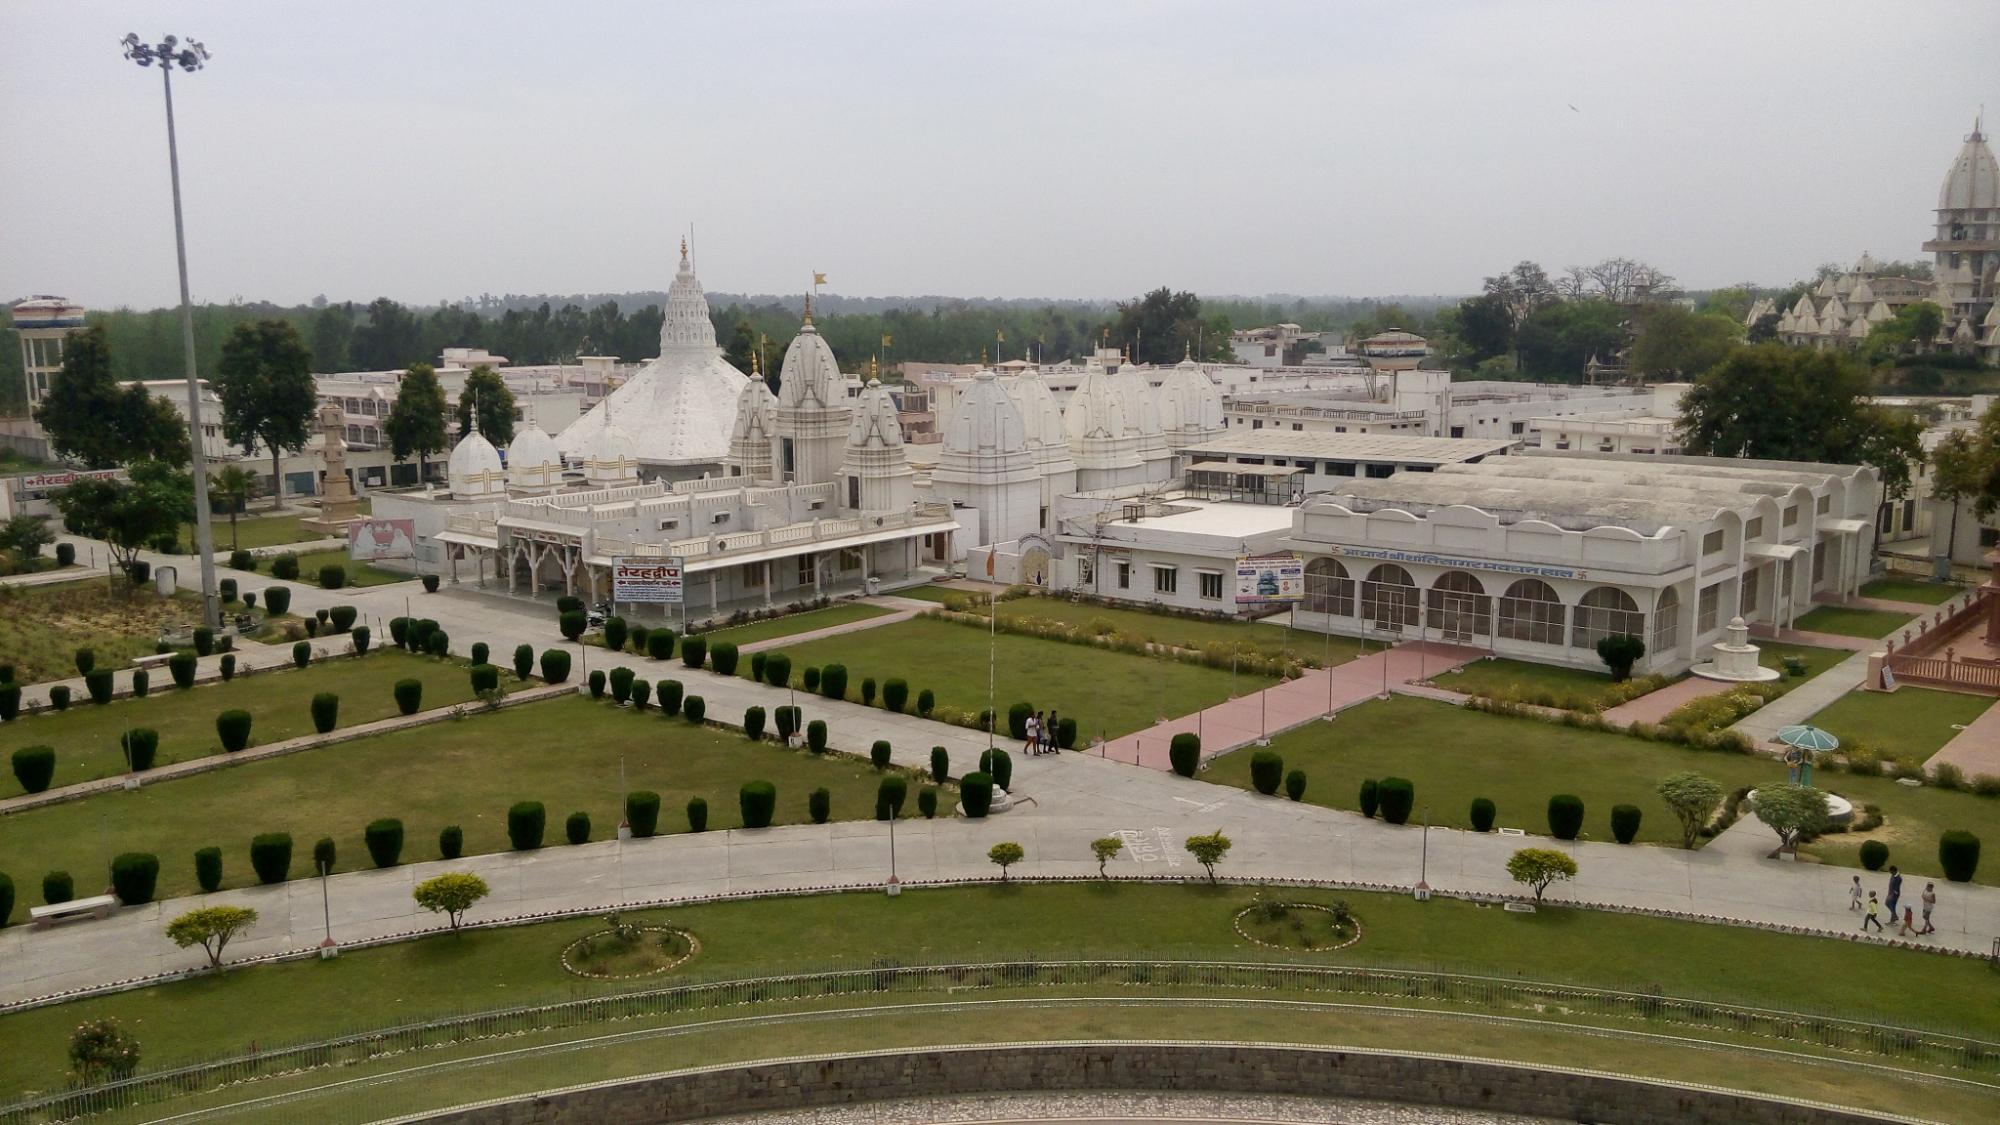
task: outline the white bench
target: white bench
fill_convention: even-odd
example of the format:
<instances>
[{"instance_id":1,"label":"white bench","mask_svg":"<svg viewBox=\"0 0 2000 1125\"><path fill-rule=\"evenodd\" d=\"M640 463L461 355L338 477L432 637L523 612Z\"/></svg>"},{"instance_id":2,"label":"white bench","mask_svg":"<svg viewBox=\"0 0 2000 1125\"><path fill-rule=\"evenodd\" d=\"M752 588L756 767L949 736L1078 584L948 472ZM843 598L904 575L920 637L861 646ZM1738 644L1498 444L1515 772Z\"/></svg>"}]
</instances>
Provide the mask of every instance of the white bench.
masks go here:
<instances>
[{"instance_id":1,"label":"white bench","mask_svg":"<svg viewBox=\"0 0 2000 1125\"><path fill-rule=\"evenodd\" d=\"M34 928L45 928L62 919L83 915L99 918L108 917L118 906L118 899L112 895L101 895L50 905L30 908L31 924Z\"/></svg>"},{"instance_id":2,"label":"white bench","mask_svg":"<svg viewBox=\"0 0 2000 1125\"><path fill-rule=\"evenodd\" d=\"M133 658L133 663L136 667L150 669L166 664L173 658L174 652L149 654Z\"/></svg>"}]
</instances>

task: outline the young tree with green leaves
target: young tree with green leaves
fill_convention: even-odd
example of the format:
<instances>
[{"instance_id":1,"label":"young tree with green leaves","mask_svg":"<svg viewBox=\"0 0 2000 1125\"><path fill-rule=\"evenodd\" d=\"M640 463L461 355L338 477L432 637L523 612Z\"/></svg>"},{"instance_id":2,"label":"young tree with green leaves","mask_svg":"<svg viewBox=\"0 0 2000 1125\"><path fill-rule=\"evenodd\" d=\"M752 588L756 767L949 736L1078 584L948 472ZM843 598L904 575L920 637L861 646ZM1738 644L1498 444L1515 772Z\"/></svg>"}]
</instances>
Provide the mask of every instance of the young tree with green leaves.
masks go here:
<instances>
[{"instance_id":1,"label":"young tree with green leaves","mask_svg":"<svg viewBox=\"0 0 2000 1125\"><path fill-rule=\"evenodd\" d=\"M1759 786L1756 791L1754 810L1757 818L1777 834L1780 846L1771 853L1774 858L1782 851L1795 851L1798 843L1823 831L1829 823L1825 794L1817 788L1790 783Z\"/></svg>"},{"instance_id":2,"label":"young tree with green leaves","mask_svg":"<svg viewBox=\"0 0 2000 1125\"><path fill-rule=\"evenodd\" d=\"M23 513L11 517L0 524L0 550L14 551L24 559L37 558L43 548L55 542L56 536L41 517Z\"/></svg>"},{"instance_id":3,"label":"young tree with green leaves","mask_svg":"<svg viewBox=\"0 0 2000 1125\"><path fill-rule=\"evenodd\" d=\"M1573 858L1560 850L1541 848L1523 848L1514 852L1507 861L1506 869L1512 880L1532 888L1537 904L1542 901L1545 890L1554 882L1571 880L1578 874L1578 866Z\"/></svg>"},{"instance_id":4,"label":"young tree with green leaves","mask_svg":"<svg viewBox=\"0 0 2000 1125\"><path fill-rule=\"evenodd\" d=\"M1204 867L1211 883L1216 881L1215 866L1223 860L1232 846L1232 841L1218 829L1210 834L1189 836L1184 842L1184 847Z\"/></svg>"},{"instance_id":5,"label":"young tree with green leaves","mask_svg":"<svg viewBox=\"0 0 2000 1125\"><path fill-rule=\"evenodd\" d=\"M447 448L446 416L446 398L432 366L421 362L410 365L399 384L397 398L382 426L390 440L392 454L401 461L415 455L419 462L419 481L427 478L427 457Z\"/></svg>"},{"instance_id":6,"label":"young tree with green leaves","mask_svg":"<svg viewBox=\"0 0 2000 1125\"><path fill-rule=\"evenodd\" d=\"M103 329L95 326L72 332L66 340L62 366L34 417L47 433L57 456L80 462L88 469L108 469L144 460L187 462L189 455L187 424L169 402L155 397L139 383L124 384L113 378L111 352Z\"/></svg>"},{"instance_id":7,"label":"young tree with green leaves","mask_svg":"<svg viewBox=\"0 0 2000 1125\"><path fill-rule=\"evenodd\" d=\"M210 475L210 495L227 506L230 522L232 552L238 547L237 523L240 515L261 491L261 482L255 474L239 466L229 465Z\"/></svg>"},{"instance_id":8,"label":"young tree with green leaves","mask_svg":"<svg viewBox=\"0 0 2000 1125\"><path fill-rule=\"evenodd\" d=\"M211 969L221 969L223 951L230 940L255 924L259 918L256 910L239 906L220 905L200 908L181 914L167 925L166 934L181 949L199 944L208 956Z\"/></svg>"},{"instance_id":9,"label":"young tree with green leaves","mask_svg":"<svg viewBox=\"0 0 2000 1125\"><path fill-rule=\"evenodd\" d=\"M1021 861L1026 853L1019 843L1008 841L994 844L989 850L988 855L989 861L1001 868L1003 882L1008 881L1008 868L1013 864Z\"/></svg>"},{"instance_id":10,"label":"young tree with green leaves","mask_svg":"<svg viewBox=\"0 0 2000 1125\"><path fill-rule=\"evenodd\" d=\"M1982 416L1976 430L1951 432L1931 452L1933 498L1951 504L1952 512L1949 543L1957 542L1957 519L1961 501L1968 502L1979 519L1989 518L2000 506L2000 404L1995 404Z\"/></svg>"},{"instance_id":11,"label":"young tree with green leaves","mask_svg":"<svg viewBox=\"0 0 2000 1125\"><path fill-rule=\"evenodd\" d=\"M193 516L192 480L185 470L159 461L142 461L131 466L126 481L107 478L84 478L62 489L53 496L68 531L106 542L115 561L128 570L140 550L164 535L172 535Z\"/></svg>"},{"instance_id":12,"label":"young tree with green leaves","mask_svg":"<svg viewBox=\"0 0 2000 1125\"><path fill-rule=\"evenodd\" d=\"M1109 861L1116 858L1123 851L1123 841L1121 837L1110 836L1096 839L1091 842L1092 852L1099 865L1100 878L1107 878L1106 865Z\"/></svg>"},{"instance_id":13,"label":"young tree with green leaves","mask_svg":"<svg viewBox=\"0 0 2000 1125\"><path fill-rule=\"evenodd\" d=\"M511 444L515 431L515 397L502 378L490 365L481 364L473 367L460 391L456 414L460 435L469 433L475 405L477 410L478 431L498 448Z\"/></svg>"},{"instance_id":14,"label":"young tree with green leaves","mask_svg":"<svg viewBox=\"0 0 2000 1125\"><path fill-rule=\"evenodd\" d=\"M1627 357L1632 370L1650 377L1696 378L1720 362L1739 342L1743 334L1739 318L1716 312L1696 313L1675 302L1648 306L1639 318L1639 330Z\"/></svg>"},{"instance_id":15,"label":"young tree with green leaves","mask_svg":"<svg viewBox=\"0 0 2000 1125\"><path fill-rule=\"evenodd\" d=\"M250 453L261 443L270 453L274 481L273 510L282 505L281 454L301 450L312 434L312 421L317 405L317 387L311 373L312 353L293 325L287 321L268 319L235 326L225 341L212 383L220 401L224 437Z\"/></svg>"},{"instance_id":16,"label":"young tree with green leaves","mask_svg":"<svg viewBox=\"0 0 2000 1125\"><path fill-rule=\"evenodd\" d=\"M467 873L448 873L433 877L416 885L413 890L413 897L417 904L429 911L446 913L452 930L460 929L463 913L490 893L490 888L481 877Z\"/></svg>"},{"instance_id":17,"label":"young tree with green leaves","mask_svg":"<svg viewBox=\"0 0 2000 1125\"><path fill-rule=\"evenodd\" d=\"M1683 831L1682 848L1692 849L1701 829L1709 823L1725 796L1719 783L1699 773L1686 771L1669 776L1657 786L1656 792L1679 820Z\"/></svg>"}]
</instances>

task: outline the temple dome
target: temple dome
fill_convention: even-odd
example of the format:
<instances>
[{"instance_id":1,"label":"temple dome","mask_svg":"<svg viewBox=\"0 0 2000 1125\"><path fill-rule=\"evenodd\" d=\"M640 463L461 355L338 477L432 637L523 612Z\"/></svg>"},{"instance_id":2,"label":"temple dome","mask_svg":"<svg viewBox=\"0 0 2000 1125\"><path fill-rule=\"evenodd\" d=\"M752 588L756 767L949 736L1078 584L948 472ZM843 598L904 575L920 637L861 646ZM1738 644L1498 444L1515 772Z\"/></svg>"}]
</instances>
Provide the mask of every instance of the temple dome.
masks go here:
<instances>
[{"instance_id":1,"label":"temple dome","mask_svg":"<svg viewBox=\"0 0 2000 1125\"><path fill-rule=\"evenodd\" d=\"M686 243L683 239L678 272L668 291L660 337L662 355L676 348L717 348L713 323L703 290L693 271Z\"/></svg>"},{"instance_id":2,"label":"temple dome","mask_svg":"<svg viewBox=\"0 0 2000 1125\"><path fill-rule=\"evenodd\" d=\"M871 379L854 404L847 442L849 448L879 448L900 449L903 444L898 408L889 390L877 379Z\"/></svg>"},{"instance_id":3,"label":"temple dome","mask_svg":"<svg viewBox=\"0 0 2000 1125\"><path fill-rule=\"evenodd\" d=\"M1005 386L1021 415L1026 441L1031 448L1064 446L1067 442L1062 411L1046 383L1037 372L1026 372L1007 381Z\"/></svg>"},{"instance_id":4,"label":"temple dome","mask_svg":"<svg viewBox=\"0 0 2000 1125\"><path fill-rule=\"evenodd\" d=\"M536 426L531 425L516 434L507 451L508 483L515 487L547 487L559 483L564 465L562 456L553 438Z\"/></svg>"},{"instance_id":5,"label":"temple dome","mask_svg":"<svg viewBox=\"0 0 2000 1125\"><path fill-rule=\"evenodd\" d=\"M1941 187L1938 205L1939 210L1958 209L1988 209L2000 207L2000 167L1976 120L1974 131L1968 136L1960 152L1953 162Z\"/></svg>"},{"instance_id":6,"label":"temple dome","mask_svg":"<svg viewBox=\"0 0 2000 1125\"><path fill-rule=\"evenodd\" d=\"M822 409L844 405L842 390L843 381L834 353L808 318L787 348L781 367L778 399L781 406L792 409Z\"/></svg>"},{"instance_id":7,"label":"temple dome","mask_svg":"<svg viewBox=\"0 0 2000 1125\"><path fill-rule=\"evenodd\" d=\"M1072 447L1085 440L1121 440L1137 436L1136 429L1129 421L1123 390L1114 376L1101 367L1093 365L1085 372L1072 393L1064 412L1064 435Z\"/></svg>"},{"instance_id":8,"label":"temple dome","mask_svg":"<svg viewBox=\"0 0 2000 1125\"><path fill-rule=\"evenodd\" d=\"M1167 432L1185 437L1197 435L1201 441L1223 430L1225 422L1221 396L1201 366L1188 359L1171 369L1160 389L1159 402L1162 428Z\"/></svg>"},{"instance_id":9,"label":"temple dome","mask_svg":"<svg viewBox=\"0 0 2000 1125\"><path fill-rule=\"evenodd\" d=\"M776 415L777 401L764 378L756 377L747 380L736 401L736 416L732 431L732 440L771 440L776 431Z\"/></svg>"},{"instance_id":10,"label":"temple dome","mask_svg":"<svg viewBox=\"0 0 2000 1125\"><path fill-rule=\"evenodd\" d=\"M962 396L943 434L943 452L947 454L1008 454L1027 451L1028 445L1021 412L1002 388L993 372L988 370L977 373L972 385Z\"/></svg>"},{"instance_id":11,"label":"temple dome","mask_svg":"<svg viewBox=\"0 0 2000 1125\"><path fill-rule=\"evenodd\" d=\"M506 473L499 452L475 427L460 440L450 453L447 467L449 487L455 494L469 496L491 495L505 492Z\"/></svg>"},{"instance_id":12,"label":"temple dome","mask_svg":"<svg viewBox=\"0 0 2000 1125\"><path fill-rule=\"evenodd\" d=\"M610 421L600 406L598 423L593 426L581 452L585 460L605 463L632 460L632 438L622 427Z\"/></svg>"}]
</instances>

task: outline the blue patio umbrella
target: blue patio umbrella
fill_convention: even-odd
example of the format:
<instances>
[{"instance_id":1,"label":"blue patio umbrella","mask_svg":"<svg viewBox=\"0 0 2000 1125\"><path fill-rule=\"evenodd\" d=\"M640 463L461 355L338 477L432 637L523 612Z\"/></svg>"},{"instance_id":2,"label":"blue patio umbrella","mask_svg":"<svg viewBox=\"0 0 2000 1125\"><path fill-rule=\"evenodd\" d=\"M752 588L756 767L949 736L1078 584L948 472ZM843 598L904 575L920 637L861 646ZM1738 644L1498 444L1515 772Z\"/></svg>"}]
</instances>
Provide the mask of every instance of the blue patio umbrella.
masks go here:
<instances>
[{"instance_id":1,"label":"blue patio umbrella","mask_svg":"<svg viewBox=\"0 0 2000 1125\"><path fill-rule=\"evenodd\" d=\"M1777 732L1777 740L1791 747L1818 752L1835 751L1840 745L1838 739L1822 729L1808 725L1790 725L1782 728Z\"/></svg>"}]
</instances>

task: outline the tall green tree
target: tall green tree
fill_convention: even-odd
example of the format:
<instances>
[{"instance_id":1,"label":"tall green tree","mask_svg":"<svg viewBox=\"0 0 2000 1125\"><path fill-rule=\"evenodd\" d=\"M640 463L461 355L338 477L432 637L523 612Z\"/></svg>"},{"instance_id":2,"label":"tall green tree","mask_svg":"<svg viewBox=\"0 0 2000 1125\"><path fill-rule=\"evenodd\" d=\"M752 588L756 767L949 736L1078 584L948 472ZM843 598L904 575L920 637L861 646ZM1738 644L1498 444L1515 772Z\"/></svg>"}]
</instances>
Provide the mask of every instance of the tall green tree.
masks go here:
<instances>
[{"instance_id":1,"label":"tall green tree","mask_svg":"<svg viewBox=\"0 0 2000 1125\"><path fill-rule=\"evenodd\" d=\"M730 331L724 351L724 360L747 376L752 370L752 356L757 347L757 334L748 319L738 319Z\"/></svg>"},{"instance_id":2,"label":"tall green tree","mask_svg":"<svg viewBox=\"0 0 2000 1125\"><path fill-rule=\"evenodd\" d=\"M1629 352L1629 364L1633 370L1643 375L1657 377L1698 377L1723 359L1742 337L1740 318L1714 312L1698 313L1676 303L1663 303L1646 308L1639 316L1639 330Z\"/></svg>"},{"instance_id":3,"label":"tall green tree","mask_svg":"<svg viewBox=\"0 0 2000 1125\"><path fill-rule=\"evenodd\" d=\"M1683 446L1690 454L1866 465L1879 469L1888 498L1901 498L1909 488L1911 463L1921 457L1921 425L1913 418L1876 407L1867 400L1873 388L1867 370L1844 354L1765 344L1739 348L1699 379L1682 401Z\"/></svg>"},{"instance_id":4,"label":"tall green tree","mask_svg":"<svg viewBox=\"0 0 2000 1125\"><path fill-rule=\"evenodd\" d=\"M1514 338L1518 369L1524 376L1573 382L1580 380L1592 355L1608 360L1625 345L1627 312L1619 306L1601 299L1588 298L1545 304L1523 322Z\"/></svg>"},{"instance_id":5,"label":"tall green tree","mask_svg":"<svg viewBox=\"0 0 2000 1125\"><path fill-rule=\"evenodd\" d=\"M474 367L468 375L459 395L456 417L461 435L469 432L475 405L477 409L478 431L496 446L505 447L512 442L515 430L515 398L503 379L492 367L482 364Z\"/></svg>"},{"instance_id":6,"label":"tall green tree","mask_svg":"<svg viewBox=\"0 0 2000 1125\"><path fill-rule=\"evenodd\" d=\"M281 454L301 451L312 433L312 420L317 404L316 384L311 373L312 355L293 324L283 320L264 320L236 326L225 342L214 382L221 407L224 436L250 454L260 442L270 452L273 484L272 509L282 506Z\"/></svg>"},{"instance_id":7,"label":"tall green tree","mask_svg":"<svg viewBox=\"0 0 2000 1125\"><path fill-rule=\"evenodd\" d=\"M349 350L355 326L354 306L350 303L327 305L313 316L311 332L312 366L314 371L320 373L335 373L350 370Z\"/></svg>"},{"instance_id":8,"label":"tall green tree","mask_svg":"<svg viewBox=\"0 0 2000 1125\"><path fill-rule=\"evenodd\" d=\"M1983 519L1991 517L2000 507L2000 403L1985 411L1976 428L1970 431L1959 430L1949 433L1931 452L1933 498L1953 504L1952 543L1956 541L1956 519L1959 500L1969 501L1976 515Z\"/></svg>"},{"instance_id":9,"label":"tall green tree","mask_svg":"<svg viewBox=\"0 0 2000 1125\"><path fill-rule=\"evenodd\" d=\"M421 324L409 310L392 299L381 296L367 306L367 319L354 327L349 344L351 361L363 370L390 370L421 361L432 353L425 349Z\"/></svg>"},{"instance_id":10,"label":"tall green tree","mask_svg":"<svg viewBox=\"0 0 2000 1125\"><path fill-rule=\"evenodd\" d=\"M1192 353L1203 359L1228 358L1230 329L1226 316L1204 316L1201 299L1189 291L1175 292L1164 286L1136 299L1120 303L1110 329L1111 343L1131 348L1133 362L1158 364L1175 362ZM996 320L995 333L1004 332Z\"/></svg>"},{"instance_id":11,"label":"tall green tree","mask_svg":"<svg viewBox=\"0 0 2000 1125\"><path fill-rule=\"evenodd\" d=\"M1901 308L1892 319L1874 325L1862 345L1862 354L1872 362L1891 361L1929 344L1937 337L1944 323L1944 312L1940 306L1930 301L1918 301Z\"/></svg>"},{"instance_id":12,"label":"tall green tree","mask_svg":"<svg viewBox=\"0 0 2000 1125\"><path fill-rule=\"evenodd\" d=\"M53 498L69 532L105 541L115 561L127 569L140 550L161 537L177 534L179 525L193 519L193 480L185 470L161 461L147 460L131 464L127 480L92 478L77 481L57 492Z\"/></svg>"},{"instance_id":13,"label":"tall green tree","mask_svg":"<svg viewBox=\"0 0 2000 1125\"><path fill-rule=\"evenodd\" d=\"M432 365L419 362L409 366L398 387L398 395L383 426L389 437L393 455L400 460L415 456L419 459L419 480L427 478L427 457L446 448L447 440L445 396Z\"/></svg>"},{"instance_id":14,"label":"tall green tree","mask_svg":"<svg viewBox=\"0 0 2000 1125\"><path fill-rule=\"evenodd\" d=\"M111 353L104 329L94 326L72 332L66 341L62 367L35 415L59 456L81 462L90 469L106 469L147 459L181 462L189 460L187 424L167 401L154 397L142 384L122 384L113 377Z\"/></svg>"}]
</instances>

